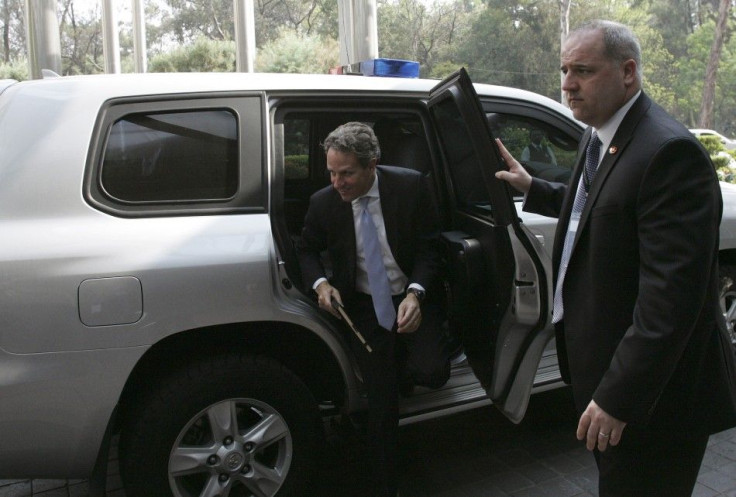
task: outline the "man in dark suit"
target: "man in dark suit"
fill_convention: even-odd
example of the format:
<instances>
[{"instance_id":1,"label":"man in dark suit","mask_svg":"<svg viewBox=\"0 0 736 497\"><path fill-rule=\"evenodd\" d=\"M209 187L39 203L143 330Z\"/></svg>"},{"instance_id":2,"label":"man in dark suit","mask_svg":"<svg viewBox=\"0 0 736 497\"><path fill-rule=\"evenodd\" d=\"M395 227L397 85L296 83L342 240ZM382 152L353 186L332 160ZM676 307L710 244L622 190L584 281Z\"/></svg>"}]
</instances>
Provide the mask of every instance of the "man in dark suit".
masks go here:
<instances>
[{"instance_id":1,"label":"man in dark suit","mask_svg":"<svg viewBox=\"0 0 736 497\"><path fill-rule=\"evenodd\" d=\"M433 388L441 387L449 379L450 367L440 321L438 278L440 264L438 215L423 175L408 169L377 165L380 154L379 142L370 126L352 121L339 127L325 139L323 145L332 184L311 196L300 243L297 248L304 284L316 293L319 307L339 317L331 304L333 299L343 304L372 351L368 351L353 334L349 338L366 386L369 406L367 432L376 496L393 496L397 494L398 383L400 379ZM333 272L329 279L319 254L326 249ZM377 241L376 260L372 265L371 249Z\"/></svg>"},{"instance_id":2,"label":"man in dark suit","mask_svg":"<svg viewBox=\"0 0 736 497\"><path fill-rule=\"evenodd\" d=\"M696 139L641 91L640 47L631 30L617 23L596 20L571 32L562 48L563 89L574 116L590 126L582 140L570 185L549 183L529 176L498 141L507 170L496 174L526 194L524 209L559 218L553 260L556 277L553 318L557 333L558 356L564 379L570 383L580 416L577 435L595 455L599 470L600 496L691 496L709 435L736 425L736 382L732 352L719 306L718 247L722 200L713 165Z\"/></svg>"}]
</instances>

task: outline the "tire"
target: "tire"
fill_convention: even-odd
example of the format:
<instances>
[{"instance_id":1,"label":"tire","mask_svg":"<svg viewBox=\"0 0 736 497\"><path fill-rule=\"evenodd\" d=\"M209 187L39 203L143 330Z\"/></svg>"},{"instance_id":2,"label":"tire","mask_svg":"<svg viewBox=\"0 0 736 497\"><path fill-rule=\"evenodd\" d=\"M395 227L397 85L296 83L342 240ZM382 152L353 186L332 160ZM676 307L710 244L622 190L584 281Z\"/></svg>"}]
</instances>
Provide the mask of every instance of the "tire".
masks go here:
<instances>
[{"instance_id":1,"label":"tire","mask_svg":"<svg viewBox=\"0 0 736 497\"><path fill-rule=\"evenodd\" d=\"M721 288L719 302L720 300L720 306L725 318L728 331L734 349L736 352L736 267L732 266L721 266L720 271L720 278Z\"/></svg>"},{"instance_id":2,"label":"tire","mask_svg":"<svg viewBox=\"0 0 736 497\"><path fill-rule=\"evenodd\" d=\"M272 359L227 353L191 364L155 382L154 387L126 416L120 439L120 468L126 495L138 497L228 497L272 496L289 497L309 495L311 466L317 448L319 419L316 402L304 384L291 372Z\"/></svg>"}]
</instances>

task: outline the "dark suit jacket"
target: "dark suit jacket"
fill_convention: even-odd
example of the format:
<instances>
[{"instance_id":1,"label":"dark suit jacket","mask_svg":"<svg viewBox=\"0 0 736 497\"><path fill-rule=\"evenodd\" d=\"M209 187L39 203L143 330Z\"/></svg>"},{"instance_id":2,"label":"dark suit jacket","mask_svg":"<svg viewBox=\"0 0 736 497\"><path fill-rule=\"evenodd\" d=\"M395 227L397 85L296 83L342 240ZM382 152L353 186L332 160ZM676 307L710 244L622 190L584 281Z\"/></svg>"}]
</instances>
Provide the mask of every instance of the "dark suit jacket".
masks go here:
<instances>
[{"instance_id":1,"label":"dark suit jacket","mask_svg":"<svg viewBox=\"0 0 736 497\"><path fill-rule=\"evenodd\" d=\"M713 433L736 425L736 379L732 353L719 306L718 246L722 201L716 174L706 152L688 131L643 93L626 115L602 161L582 214L563 287L564 319L557 327L558 354L564 379L572 384L577 408L582 411L592 398L610 415L629 423L647 424L657 430L685 430L689 433ZM560 218L552 260L556 278L576 188L534 179L524 209ZM591 132L589 128L581 142L571 185L578 185L584 159L584 152Z\"/></svg>"},{"instance_id":2,"label":"dark suit jacket","mask_svg":"<svg viewBox=\"0 0 736 497\"><path fill-rule=\"evenodd\" d=\"M393 255L399 266L409 279L409 283L417 283L423 286L431 297L439 272L440 263L439 240L439 224L437 212L424 177L416 171L388 166L377 166L379 193L388 242ZM318 278L328 276L319 254L326 249L332 267L331 284L337 288L345 302L349 302L355 292L356 258L355 230L351 203L343 201L331 185L316 192L311 198L300 242L297 247L303 282L308 291Z\"/></svg>"}]
</instances>

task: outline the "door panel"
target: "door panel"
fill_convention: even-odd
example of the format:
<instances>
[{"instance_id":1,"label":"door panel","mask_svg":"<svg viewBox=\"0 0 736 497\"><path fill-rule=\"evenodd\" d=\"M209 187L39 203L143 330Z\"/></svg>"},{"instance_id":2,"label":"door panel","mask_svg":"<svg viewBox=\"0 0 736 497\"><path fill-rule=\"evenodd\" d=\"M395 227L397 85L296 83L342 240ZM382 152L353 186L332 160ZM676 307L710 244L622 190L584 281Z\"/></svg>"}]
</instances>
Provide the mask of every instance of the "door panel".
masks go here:
<instances>
[{"instance_id":1,"label":"door panel","mask_svg":"<svg viewBox=\"0 0 736 497\"><path fill-rule=\"evenodd\" d=\"M448 279L451 291L450 320L460 332L471 367L494 404L514 422L520 421L524 414L541 353L551 334L547 322L547 286L542 264L534 251L525 231L521 229L509 191L505 183L496 179L494 173L503 166L475 91L466 72L462 69L436 87L430 94L429 108L445 159L454 231L443 234L448 264Z\"/></svg>"}]
</instances>

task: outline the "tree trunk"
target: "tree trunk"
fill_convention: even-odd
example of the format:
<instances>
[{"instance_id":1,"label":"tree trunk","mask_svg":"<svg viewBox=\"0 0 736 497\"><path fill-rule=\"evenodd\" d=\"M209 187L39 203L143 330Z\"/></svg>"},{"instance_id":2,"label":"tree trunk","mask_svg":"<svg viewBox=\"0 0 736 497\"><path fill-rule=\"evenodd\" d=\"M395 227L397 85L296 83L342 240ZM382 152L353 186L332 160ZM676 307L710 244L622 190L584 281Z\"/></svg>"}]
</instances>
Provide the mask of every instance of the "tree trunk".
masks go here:
<instances>
[{"instance_id":1,"label":"tree trunk","mask_svg":"<svg viewBox=\"0 0 736 497\"><path fill-rule=\"evenodd\" d=\"M713 118L717 73L725 37L731 4L731 0L720 0L719 12L715 30L715 34L706 70L699 120L698 126L702 128L713 128Z\"/></svg>"}]
</instances>

